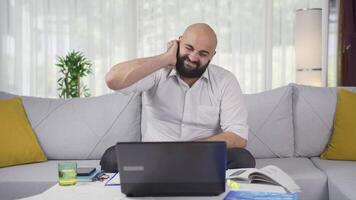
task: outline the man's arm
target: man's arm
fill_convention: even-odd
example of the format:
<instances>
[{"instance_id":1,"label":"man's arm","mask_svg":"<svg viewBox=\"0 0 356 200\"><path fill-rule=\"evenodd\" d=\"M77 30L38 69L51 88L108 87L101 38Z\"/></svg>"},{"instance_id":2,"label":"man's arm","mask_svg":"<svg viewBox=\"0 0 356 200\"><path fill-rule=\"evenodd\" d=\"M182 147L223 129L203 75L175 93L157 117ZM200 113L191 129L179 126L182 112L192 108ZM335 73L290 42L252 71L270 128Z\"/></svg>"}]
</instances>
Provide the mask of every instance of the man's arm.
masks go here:
<instances>
[{"instance_id":1,"label":"man's arm","mask_svg":"<svg viewBox=\"0 0 356 200\"><path fill-rule=\"evenodd\" d=\"M105 79L107 84L109 88L115 90L119 90L127 87L133 84L149 75L158 70L164 67L170 66L174 66L176 63L176 58L178 45L178 41L170 41L167 52L156 56L144 58L140 58L125 62L117 64L111 68L109 72L106 75Z\"/></svg>"},{"instance_id":2,"label":"man's arm","mask_svg":"<svg viewBox=\"0 0 356 200\"><path fill-rule=\"evenodd\" d=\"M245 148L247 143L247 141L241 137L234 133L230 132L223 132L218 134L217 134L207 138L202 139L199 141L222 141L226 142L227 146L227 148Z\"/></svg>"},{"instance_id":3,"label":"man's arm","mask_svg":"<svg viewBox=\"0 0 356 200\"><path fill-rule=\"evenodd\" d=\"M248 131L247 118L247 110L244 101L244 97L242 93L241 89L236 78L231 74L229 76L225 76L225 85L222 89L222 94L220 112L220 122L221 128L223 132L204 139L202 140L213 141L225 141L228 148L245 148L247 144Z\"/></svg>"}]
</instances>

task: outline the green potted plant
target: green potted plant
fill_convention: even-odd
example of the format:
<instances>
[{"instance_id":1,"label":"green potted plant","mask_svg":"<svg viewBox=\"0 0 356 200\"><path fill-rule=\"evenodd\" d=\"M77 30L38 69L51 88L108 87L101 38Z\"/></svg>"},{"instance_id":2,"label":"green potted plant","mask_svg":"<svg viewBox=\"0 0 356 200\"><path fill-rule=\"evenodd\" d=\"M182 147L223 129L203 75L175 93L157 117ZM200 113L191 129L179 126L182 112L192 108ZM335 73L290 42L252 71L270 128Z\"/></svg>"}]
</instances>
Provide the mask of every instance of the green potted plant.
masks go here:
<instances>
[{"instance_id":1,"label":"green potted plant","mask_svg":"<svg viewBox=\"0 0 356 200\"><path fill-rule=\"evenodd\" d=\"M73 51L69 52L66 56L58 56L57 59L58 61L56 65L58 68L61 77L57 80L58 86L58 91L59 97L64 98L68 98L79 97L83 96L86 97L90 96L90 92L88 87L80 80L84 77L92 73L92 63L84 56L82 52L77 51Z\"/></svg>"}]
</instances>

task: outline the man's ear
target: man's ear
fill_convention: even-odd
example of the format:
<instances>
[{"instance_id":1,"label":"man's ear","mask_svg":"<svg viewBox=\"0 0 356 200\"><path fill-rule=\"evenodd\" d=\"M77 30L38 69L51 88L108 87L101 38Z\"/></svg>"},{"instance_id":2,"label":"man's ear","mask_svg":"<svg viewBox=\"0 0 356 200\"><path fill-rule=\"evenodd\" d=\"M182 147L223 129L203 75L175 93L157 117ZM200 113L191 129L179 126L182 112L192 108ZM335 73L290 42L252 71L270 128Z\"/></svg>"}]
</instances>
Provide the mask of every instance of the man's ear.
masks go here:
<instances>
[{"instance_id":1,"label":"man's ear","mask_svg":"<svg viewBox=\"0 0 356 200\"><path fill-rule=\"evenodd\" d=\"M216 55L216 51L215 50L212 54L211 59Z\"/></svg>"}]
</instances>

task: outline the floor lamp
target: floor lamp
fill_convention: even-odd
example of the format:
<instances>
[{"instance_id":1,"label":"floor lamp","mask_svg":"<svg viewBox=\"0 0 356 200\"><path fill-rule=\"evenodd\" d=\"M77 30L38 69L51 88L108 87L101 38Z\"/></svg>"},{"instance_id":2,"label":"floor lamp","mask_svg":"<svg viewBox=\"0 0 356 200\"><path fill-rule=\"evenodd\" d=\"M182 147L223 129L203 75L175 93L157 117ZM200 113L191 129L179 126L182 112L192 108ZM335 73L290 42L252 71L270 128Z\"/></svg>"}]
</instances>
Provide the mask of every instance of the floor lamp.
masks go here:
<instances>
[{"instance_id":1,"label":"floor lamp","mask_svg":"<svg viewBox=\"0 0 356 200\"><path fill-rule=\"evenodd\" d=\"M322 86L322 59L321 55L322 35L322 8L308 8L306 9L300 9L296 10L295 38L296 67L296 82L299 84L315 86Z\"/></svg>"}]
</instances>

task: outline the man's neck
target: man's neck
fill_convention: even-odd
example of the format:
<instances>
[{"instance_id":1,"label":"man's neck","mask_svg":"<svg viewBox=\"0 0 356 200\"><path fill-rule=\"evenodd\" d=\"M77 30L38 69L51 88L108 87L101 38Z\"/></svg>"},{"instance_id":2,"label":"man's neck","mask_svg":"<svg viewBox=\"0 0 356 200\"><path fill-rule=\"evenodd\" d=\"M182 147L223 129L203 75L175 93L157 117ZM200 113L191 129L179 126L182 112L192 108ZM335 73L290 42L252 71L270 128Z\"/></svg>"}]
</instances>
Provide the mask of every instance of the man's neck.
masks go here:
<instances>
[{"instance_id":1,"label":"man's neck","mask_svg":"<svg viewBox=\"0 0 356 200\"><path fill-rule=\"evenodd\" d=\"M181 79L190 87L192 87L194 84L199 78L189 78L180 76Z\"/></svg>"}]
</instances>

